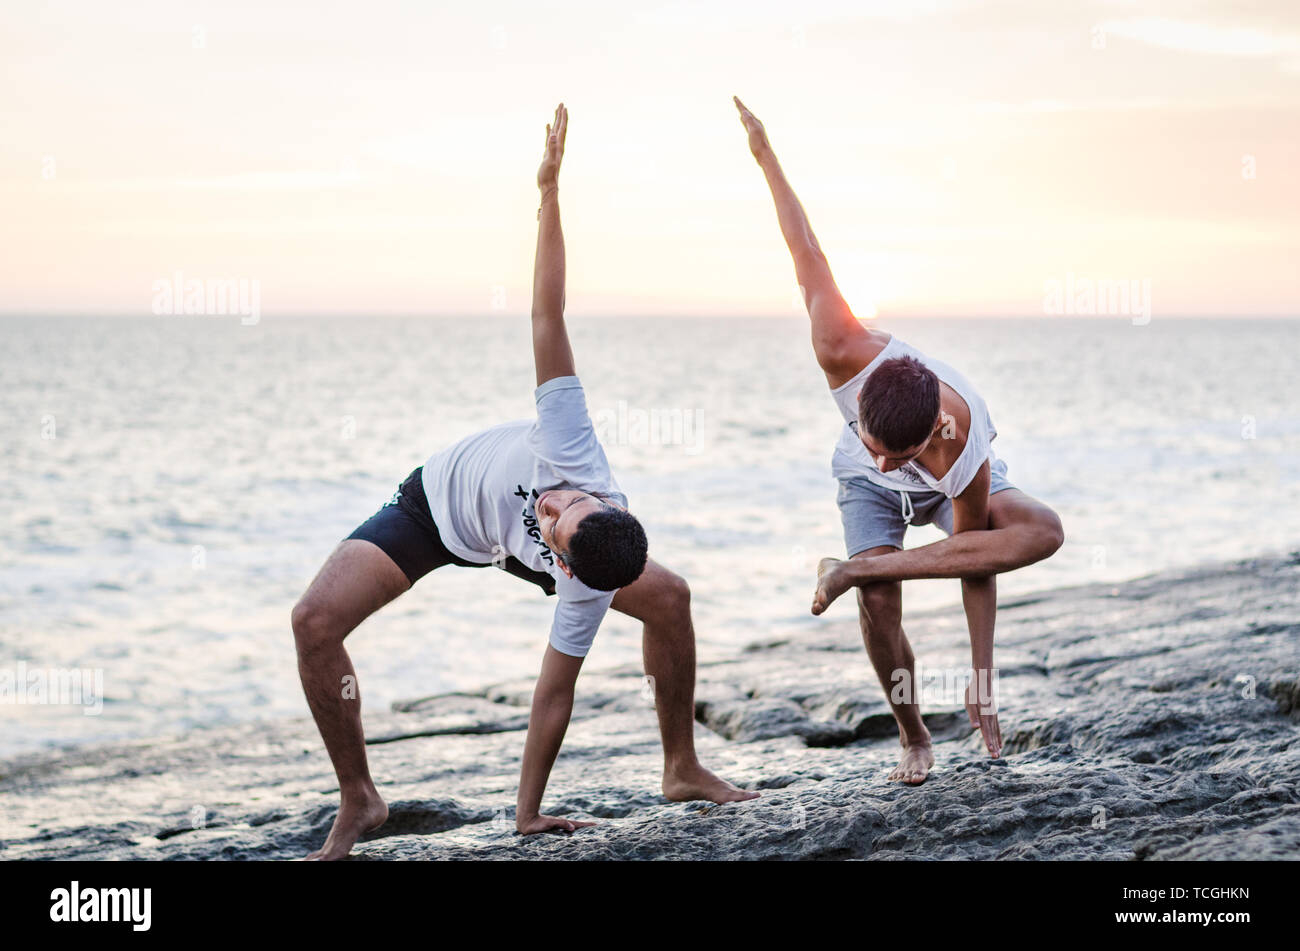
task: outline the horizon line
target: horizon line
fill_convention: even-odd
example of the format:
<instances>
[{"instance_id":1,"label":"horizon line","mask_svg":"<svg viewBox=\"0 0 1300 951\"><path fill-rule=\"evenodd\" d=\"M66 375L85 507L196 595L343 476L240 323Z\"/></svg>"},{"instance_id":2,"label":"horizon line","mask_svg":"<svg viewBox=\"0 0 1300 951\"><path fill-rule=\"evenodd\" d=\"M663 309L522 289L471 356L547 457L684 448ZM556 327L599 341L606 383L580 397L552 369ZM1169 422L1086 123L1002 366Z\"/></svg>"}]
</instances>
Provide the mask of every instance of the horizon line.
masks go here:
<instances>
[{"instance_id":1,"label":"horizon line","mask_svg":"<svg viewBox=\"0 0 1300 951\"><path fill-rule=\"evenodd\" d=\"M514 320L529 319L529 312L458 312L432 311L374 312L354 310L288 311L272 315L261 313L259 321L349 318L459 320L504 319ZM895 320L1009 320L1130 321L1131 314L984 313L966 314L931 312L900 312L859 319L862 324L873 325ZM198 322L238 318L239 314L156 314L134 311L0 310L0 319L39 317L62 319L151 319L177 321L181 318L190 318ZM721 319L754 320L810 320L807 314L763 312L750 313L702 313L698 314L638 312L565 314L567 320L698 320ZM1300 318L1300 314L1281 312L1235 314L1190 312L1192 313L1152 314L1149 320L1284 320Z\"/></svg>"}]
</instances>

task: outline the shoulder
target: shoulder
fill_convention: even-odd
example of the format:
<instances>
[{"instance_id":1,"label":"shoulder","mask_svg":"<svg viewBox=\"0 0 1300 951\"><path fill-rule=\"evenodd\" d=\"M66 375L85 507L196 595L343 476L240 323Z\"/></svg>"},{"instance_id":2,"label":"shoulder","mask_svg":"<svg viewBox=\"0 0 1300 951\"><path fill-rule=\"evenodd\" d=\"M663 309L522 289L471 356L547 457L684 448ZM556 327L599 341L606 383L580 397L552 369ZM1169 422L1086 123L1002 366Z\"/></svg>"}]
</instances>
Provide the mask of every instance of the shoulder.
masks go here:
<instances>
[{"instance_id":1,"label":"shoulder","mask_svg":"<svg viewBox=\"0 0 1300 951\"><path fill-rule=\"evenodd\" d=\"M553 377L540 384L535 388L534 395L535 400L540 402L543 398L553 393L561 393L565 391L576 391L580 393L584 390L578 375L567 375Z\"/></svg>"},{"instance_id":2,"label":"shoulder","mask_svg":"<svg viewBox=\"0 0 1300 951\"><path fill-rule=\"evenodd\" d=\"M593 589L576 578L557 570L554 574L556 584L557 610L562 606L571 620L587 622L600 619L608 608L616 592Z\"/></svg>"},{"instance_id":3,"label":"shoulder","mask_svg":"<svg viewBox=\"0 0 1300 951\"><path fill-rule=\"evenodd\" d=\"M900 355L908 350L905 344L890 334L881 331L864 329L863 337L855 338L853 345L844 352L833 370L825 368L832 393L836 395L847 394L855 396L868 375L884 360L893 355Z\"/></svg>"},{"instance_id":4,"label":"shoulder","mask_svg":"<svg viewBox=\"0 0 1300 951\"><path fill-rule=\"evenodd\" d=\"M945 477L958 466L972 440L971 422L972 416L971 409L963 398L949 385L941 381L940 426L938 437L935 441L938 449L939 465L930 471L942 472Z\"/></svg>"},{"instance_id":5,"label":"shoulder","mask_svg":"<svg viewBox=\"0 0 1300 951\"><path fill-rule=\"evenodd\" d=\"M590 425L584 388L577 376L561 376L552 378L537 386L534 393L537 425L540 430L571 429L576 426L584 428Z\"/></svg>"},{"instance_id":6,"label":"shoulder","mask_svg":"<svg viewBox=\"0 0 1300 951\"><path fill-rule=\"evenodd\" d=\"M944 438L959 438L963 446L970 431L972 416L972 411L968 402L957 390L940 379L940 411L944 428Z\"/></svg>"}]
</instances>

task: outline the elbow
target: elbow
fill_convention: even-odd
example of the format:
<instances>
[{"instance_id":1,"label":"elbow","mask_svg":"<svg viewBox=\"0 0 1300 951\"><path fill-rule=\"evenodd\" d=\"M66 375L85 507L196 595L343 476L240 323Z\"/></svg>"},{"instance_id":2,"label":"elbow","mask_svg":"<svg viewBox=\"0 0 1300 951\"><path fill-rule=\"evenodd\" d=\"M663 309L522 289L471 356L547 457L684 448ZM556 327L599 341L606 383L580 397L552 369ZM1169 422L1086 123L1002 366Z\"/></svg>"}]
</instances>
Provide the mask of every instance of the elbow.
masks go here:
<instances>
[{"instance_id":1,"label":"elbow","mask_svg":"<svg viewBox=\"0 0 1300 951\"><path fill-rule=\"evenodd\" d=\"M847 372L846 368L854 366L855 353L838 338L830 339L814 337L814 344L815 355L819 366L825 373L838 375Z\"/></svg>"},{"instance_id":2,"label":"elbow","mask_svg":"<svg viewBox=\"0 0 1300 951\"><path fill-rule=\"evenodd\" d=\"M808 283L808 278L822 270L829 270L829 262L814 237L808 236L801 245L795 249L793 256L797 273L801 279L801 283Z\"/></svg>"},{"instance_id":3,"label":"elbow","mask_svg":"<svg viewBox=\"0 0 1300 951\"><path fill-rule=\"evenodd\" d=\"M534 303L531 309L531 318L534 323L545 323L550 321L562 319L564 311L564 300L562 297L558 302Z\"/></svg>"}]
</instances>

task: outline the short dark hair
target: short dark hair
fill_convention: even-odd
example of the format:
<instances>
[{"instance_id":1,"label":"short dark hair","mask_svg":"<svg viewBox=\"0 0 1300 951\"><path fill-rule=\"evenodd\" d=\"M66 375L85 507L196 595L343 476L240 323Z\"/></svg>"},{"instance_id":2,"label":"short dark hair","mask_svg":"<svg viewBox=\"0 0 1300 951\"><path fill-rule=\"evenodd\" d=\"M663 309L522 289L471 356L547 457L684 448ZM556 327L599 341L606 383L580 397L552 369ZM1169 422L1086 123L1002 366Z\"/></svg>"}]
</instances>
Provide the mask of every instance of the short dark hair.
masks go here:
<instances>
[{"instance_id":1,"label":"short dark hair","mask_svg":"<svg viewBox=\"0 0 1300 951\"><path fill-rule=\"evenodd\" d=\"M607 504L582 518L572 536L567 551L561 555L577 579L594 590L611 591L629 585L641 575L647 562L648 544L646 534L639 520L623 509Z\"/></svg>"},{"instance_id":2,"label":"short dark hair","mask_svg":"<svg viewBox=\"0 0 1300 951\"><path fill-rule=\"evenodd\" d=\"M939 416L940 406L939 381L935 373L915 358L905 356L887 360L869 374L859 394L859 427L882 443L886 450L902 452L920 445L929 437Z\"/></svg>"}]
</instances>

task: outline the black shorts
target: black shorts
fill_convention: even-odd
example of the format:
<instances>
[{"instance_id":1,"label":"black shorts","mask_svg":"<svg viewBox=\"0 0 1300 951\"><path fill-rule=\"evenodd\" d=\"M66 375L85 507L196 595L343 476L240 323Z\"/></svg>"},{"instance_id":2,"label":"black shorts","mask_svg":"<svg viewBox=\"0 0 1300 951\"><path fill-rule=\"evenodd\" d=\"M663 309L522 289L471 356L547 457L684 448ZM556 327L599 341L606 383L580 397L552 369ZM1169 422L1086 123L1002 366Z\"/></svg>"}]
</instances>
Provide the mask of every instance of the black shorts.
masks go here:
<instances>
[{"instance_id":1,"label":"black shorts","mask_svg":"<svg viewBox=\"0 0 1300 951\"><path fill-rule=\"evenodd\" d=\"M491 566L468 561L452 553L443 542L431 515L422 480L422 467L417 467L401 484L392 499L347 537L371 542L385 552L404 573L412 585L432 570L447 565L478 568ZM510 555L501 566L507 572L539 586L548 595L555 595L555 579L546 572L532 569Z\"/></svg>"}]
</instances>

